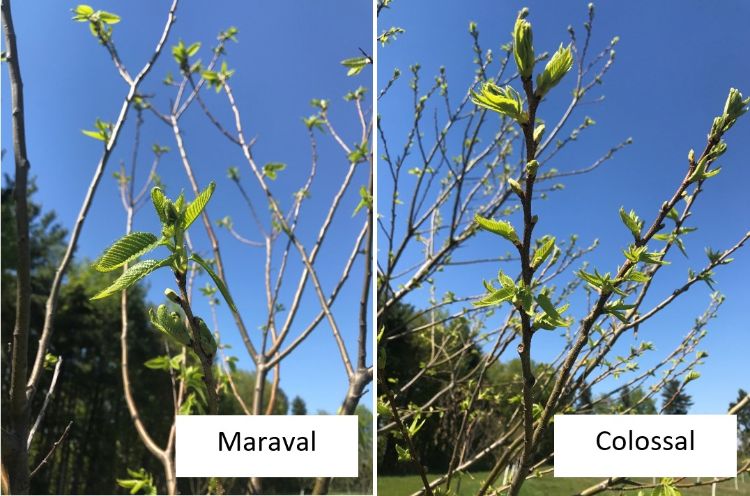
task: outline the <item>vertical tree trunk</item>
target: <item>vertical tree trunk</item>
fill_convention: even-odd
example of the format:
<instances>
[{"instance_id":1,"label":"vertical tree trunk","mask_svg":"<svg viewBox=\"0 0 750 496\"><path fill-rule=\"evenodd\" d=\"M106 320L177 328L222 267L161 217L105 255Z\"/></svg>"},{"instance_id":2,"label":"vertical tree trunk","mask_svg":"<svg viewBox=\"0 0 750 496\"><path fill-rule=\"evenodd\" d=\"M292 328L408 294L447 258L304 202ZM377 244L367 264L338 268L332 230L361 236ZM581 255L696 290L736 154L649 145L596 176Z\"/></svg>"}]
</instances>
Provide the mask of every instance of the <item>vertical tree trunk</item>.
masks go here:
<instances>
[{"instance_id":1,"label":"vertical tree trunk","mask_svg":"<svg viewBox=\"0 0 750 496\"><path fill-rule=\"evenodd\" d=\"M357 406L366 386L371 382L372 378L371 372L364 370L358 370L352 379L346 396L338 413L340 415L351 415L355 414ZM319 495L328 494L332 478L328 477L320 477L316 478L312 494Z\"/></svg>"},{"instance_id":2,"label":"vertical tree trunk","mask_svg":"<svg viewBox=\"0 0 750 496\"><path fill-rule=\"evenodd\" d=\"M264 398L266 381L268 370L262 360L262 355L259 355L259 359L256 368L256 374L253 398L252 415L263 415L263 410ZM252 494L262 494L262 479L258 477L251 477L249 484L249 488Z\"/></svg>"},{"instance_id":3,"label":"vertical tree trunk","mask_svg":"<svg viewBox=\"0 0 750 496\"><path fill-rule=\"evenodd\" d=\"M25 494L29 492L29 466L27 445L30 417L26 388L28 369L28 343L30 308L30 259L27 193L27 183L29 164L27 157L25 131L23 90L16 39L11 12L10 0L2 0L2 20L5 34L6 48L12 103L12 121L15 167L15 210L17 237L17 265L16 312L11 363L11 377L9 431L3 442L3 463L8 471L11 493L16 494Z\"/></svg>"}]
</instances>

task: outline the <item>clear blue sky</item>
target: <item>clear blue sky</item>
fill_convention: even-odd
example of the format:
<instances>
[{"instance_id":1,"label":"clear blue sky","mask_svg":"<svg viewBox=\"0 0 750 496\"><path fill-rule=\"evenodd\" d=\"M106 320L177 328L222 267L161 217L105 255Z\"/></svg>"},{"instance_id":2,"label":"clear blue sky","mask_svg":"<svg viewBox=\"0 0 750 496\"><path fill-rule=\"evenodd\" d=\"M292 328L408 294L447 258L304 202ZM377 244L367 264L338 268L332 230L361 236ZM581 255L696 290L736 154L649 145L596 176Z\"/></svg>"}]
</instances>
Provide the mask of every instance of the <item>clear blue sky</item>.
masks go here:
<instances>
[{"instance_id":1,"label":"clear blue sky","mask_svg":"<svg viewBox=\"0 0 750 496\"><path fill-rule=\"evenodd\" d=\"M179 40L204 42L198 57L207 60L218 33L232 25L239 29L239 44L229 44L227 62L236 72L232 80L248 137L258 137L254 150L257 163L284 162L288 168L272 186L285 209L291 204L292 193L301 187L310 167L309 141L301 117L315 113L308 103L313 97L330 99L330 118L346 143L358 142L360 129L353 105L343 101L342 96L361 85L370 87L372 73L369 68L356 78L348 77L339 60L358 55L358 47L371 49L371 7L369 2L334 0L305 2L291 1L182 3L167 48L140 91L159 95L156 101L163 110L173 92L160 83L168 71L178 72L169 48ZM77 2L47 1L13 3L25 89L29 156L39 189L36 200L57 213L62 224L71 229L100 154L101 144L81 134L81 129L91 129L96 118L114 122L127 88L117 74L105 50L97 44L85 24L73 23L70 10ZM206 120L196 105L183 117L186 144L201 186L215 179L218 187L208 210L214 221L231 214L238 231L250 239L260 239L233 183L225 177L228 166L236 165L262 214L266 209L239 149L224 139ZM281 386L290 399L297 394L306 399L309 411L336 411L345 394L347 385L344 370L328 324L324 320L309 339L283 363ZM133 113L112 157L80 240L77 256L93 258L123 233L125 221L113 174L122 159L129 163L135 117ZM132 74L138 72L159 38L170 2L137 1L127 2L100 1L91 6L120 14L122 22L115 26L115 40L122 58ZM263 251L238 244L224 229L219 234L231 289L257 346L266 314L262 278ZM359 201L358 187L367 181L367 167L361 163L317 265L323 285L330 291L361 227L363 213L352 219L352 212ZM307 243L316 235L328 204L349 164L330 136L319 136L319 172L302 218L301 238ZM148 115L143 131L139 186L150 164L150 144L159 143L172 149L163 159L159 172L172 196L189 187L169 128ZM359 263L333 309L351 352L356 359L357 313L362 269ZM231 344L242 368L252 368L225 304L219 312L223 340ZM305 293L302 308L290 335L294 337L319 309L311 286ZM2 73L2 142L10 149L11 134L7 72ZM203 94L229 128L233 127L226 100L207 93ZM151 279L151 300L161 303L163 287L173 282L167 271ZM157 230L151 207L147 205L136 218L135 230ZM283 300L287 308L300 271L299 263L292 263ZM202 225L195 223L193 242L209 257L210 251ZM208 305L196 290L196 311L209 321ZM5 172L13 170L10 153L2 165ZM370 394L362 402L371 408Z\"/></svg>"},{"instance_id":2,"label":"clear blue sky","mask_svg":"<svg viewBox=\"0 0 750 496\"><path fill-rule=\"evenodd\" d=\"M601 87L595 88L588 99L606 95L604 103L583 106L574 114L569 131L587 115L597 122L550 165L564 171L588 166L615 144L632 135L634 143L591 175L563 179L566 189L535 205L541 219L535 234L550 232L562 238L578 232L582 244L599 237L602 246L588 259L603 272L614 272L630 235L618 219L618 207L634 208L643 218L651 219L659 206L671 194L683 175L688 149L702 150L713 117L720 113L730 86L750 95L750 66L747 62L749 3L738 1L711 3L694 1L654 2L601 2L597 5L592 50L599 51L615 35L620 36L615 65ZM413 115L408 66L421 63L423 86L429 85L441 64L446 67L453 101L462 96L475 72L468 22L477 21L482 46L499 56L501 45L508 42L517 11L524 6L530 7L536 52L551 51L568 42L567 25L573 25L581 39L587 2L487 1L441 2L415 0L395 2L393 8L380 14L380 31L393 25L407 29L395 43L379 51L379 86L389 79L395 66L402 70L402 79L378 105L392 150L400 149ZM687 279L687 267L700 268L706 263L703 247L729 248L750 228L750 197L747 192L750 177L750 116L745 116L726 137L730 150L721 158L722 173L707 185L688 225L701 227L685 238L689 259L672 256L673 264L659 272L648 301L658 301ZM738 387L750 388L750 326L747 315L750 252L744 248L731 266L716 270L717 289L728 296L718 319L711 322L703 347L711 356L700 370L703 377L687 387L695 402L692 413L722 413L736 396ZM671 351L708 303L709 289L701 284L640 330L638 338L655 342L655 358ZM439 291L451 290L460 296L482 293L481 278L493 278L498 266L494 264L450 269L436 277ZM488 257L508 252L507 244L480 233L456 258ZM568 102L573 82L569 76L543 105L538 117L554 123ZM552 359L558 349L559 339L549 334L536 340L533 354L536 360ZM425 307L426 293L419 293L409 302ZM389 179L381 166L381 191L386 190ZM381 194L380 208L389 203ZM581 307L581 293L573 303ZM642 361L645 368L652 359Z\"/></svg>"}]
</instances>

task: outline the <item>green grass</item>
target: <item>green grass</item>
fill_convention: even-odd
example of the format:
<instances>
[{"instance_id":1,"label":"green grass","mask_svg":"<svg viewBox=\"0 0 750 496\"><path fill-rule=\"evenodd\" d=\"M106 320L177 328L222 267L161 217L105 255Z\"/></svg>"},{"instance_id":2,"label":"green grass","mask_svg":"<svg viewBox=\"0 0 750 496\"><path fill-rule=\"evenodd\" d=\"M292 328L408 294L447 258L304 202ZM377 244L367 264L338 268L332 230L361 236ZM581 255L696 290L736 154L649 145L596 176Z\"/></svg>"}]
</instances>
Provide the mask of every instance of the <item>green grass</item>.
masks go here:
<instances>
[{"instance_id":1,"label":"green grass","mask_svg":"<svg viewBox=\"0 0 750 496\"><path fill-rule=\"evenodd\" d=\"M521 492L521 496L544 496L571 495L596 483L601 482L603 478L556 478L547 476L539 479L529 479L524 485ZM384 496L401 496L408 495L422 487L420 477L416 476L378 476L378 494ZM468 496L476 494L482 481L487 477L487 472L479 472L475 474L464 474L460 478L458 487L454 481L450 486L454 490L459 487L458 496ZM750 479L746 475L745 482L739 481L739 491L735 491L733 479L718 485L717 490L717 495L738 496L750 496ZM683 496L702 496L711 494L711 486L704 486L682 490ZM600 494L608 496L620 495L620 491L610 491ZM635 496L638 491L626 491L622 493L627 496ZM652 479L635 479L640 482L650 483ZM428 478L432 480L438 476L431 473ZM650 494L650 490L645 490L646 494Z\"/></svg>"}]
</instances>

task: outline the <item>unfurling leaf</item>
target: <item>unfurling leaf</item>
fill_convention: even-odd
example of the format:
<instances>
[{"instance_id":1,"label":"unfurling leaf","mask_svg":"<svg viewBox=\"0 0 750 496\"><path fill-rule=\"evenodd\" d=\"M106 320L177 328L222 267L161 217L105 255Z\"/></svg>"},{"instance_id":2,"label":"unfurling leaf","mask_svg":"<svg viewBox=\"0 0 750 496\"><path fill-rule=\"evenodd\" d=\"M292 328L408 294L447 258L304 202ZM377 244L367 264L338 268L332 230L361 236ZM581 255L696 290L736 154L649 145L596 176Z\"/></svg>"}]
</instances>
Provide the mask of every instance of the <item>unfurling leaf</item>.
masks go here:
<instances>
[{"instance_id":1,"label":"unfurling leaf","mask_svg":"<svg viewBox=\"0 0 750 496\"><path fill-rule=\"evenodd\" d=\"M100 272L108 272L117 269L154 249L159 245L160 241L154 234L143 232L133 232L121 238L108 248L94 265L95 269Z\"/></svg>"},{"instance_id":2,"label":"unfurling leaf","mask_svg":"<svg viewBox=\"0 0 750 496\"><path fill-rule=\"evenodd\" d=\"M534 323L535 327L549 330L553 330L558 327L567 327L572 324L572 319L563 318L561 314L566 311L569 306L568 303L558 308L555 308L548 295L544 292L537 294L535 299L543 311L543 314L535 316Z\"/></svg>"},{"instance_id":3,"label":"unfurling leaf","mask_svg":"<svg viewBox=\"0 0 750 496\"><path fill-rule=\"evenodd\" d=\"M109 12L103 11L98 11L98 16L100 21L106 24L115 24L120 22L121 18L117 15Z\"/></svg>"},{"instance_id":4,"label":"unfurling leaf","mask_svg":"<svg viewBox=\"0 0 750 496\"><path fill-rule=\"evenodd\" d=\"M213 357L216 354L217 346L214 336L202 318L198 317L194 317L194 320L198 328L198 344L205 355L209 357Z\"/></svg>"},{"instance_id":5,"label":"unfurling leaf","mask_svg":"<svg viewBox=\"0 0 750 496\"><path fill-rule=\"evenodd\" d=\"M98 140L106 142L107 141L107 137L103 134L98 131L84 130L82 130L82 133L87 136Z\"/></svg>"},{"instance_id":6,"label":"unfurling leaf","mask_svg":"<svg viewBox=\"0 0 750 496\"><path fill-rule=\"evenodd\" d=\"M688 178L686 182L691 183L707 179L716 175L721 171L720 167L713 168L712 170L708 170L708 167L711 162L711 158L709 154L703 156L696 166L694 170Z\"/></svg>"},{"instance_id":7,"label":"unfurling leaf","mask_svg":"<svg viewBox=\"0 0 750 496\"><path fill-rule=\"evenodd\" d=\"M625 303L621 300L612 303L604 305L603 312L610 315L615 317L623 323L627 323L627 318L624 312L631 309L635 307L635 305Z\"/></svg>"},{"instance_id":8,"label":"unfurling leaf","mask_svg":"<svg viewBox=\"0 0 750 496\"><path fill-rule=\"evenodd\" d=\"M363 208L371 209L373 201L372 196L366 187L361 185L359 192L360 196L360 201L356 207L354 211L352 216L354 216Z\"/></svg>"},{"instance_id":9,"label":"unfurling leaf","mask_svg":"<svg viewBox=\"0 0 750 496\"><path fill-rule=\"evenodd\" d=\"M272 180L276 180L278 172L282 171L286 168L286 164L282 163L272 162L264 165L263 168L263 175L267 177Z\"/></svg>"},{"instance_id":10,"label":"unfurling leaf","mask_svg":"<svg viewBox=\"0 0 750 496\"><path fill-rule=\"evenodd\" d=\"M513 297L515 293L515 287L504 287L489 294L483 298L473 303L474 307L485 307L498 305L506 301L510 301Z\"/></svg>"},{"instance_id":11,"label":"unfurling leaf","mask_svg":"<svg viewBox=\"0 0 750 496\"><path fill-rule=\"evenodd\" d=\"M663 260L664 252L647 252L647 246L636 247L632 245L629 248L623 251L624 254L627 259L633 262L642 262L648 264L668 265L670 262Z\"/></svg>"},{"instance_id":12,"label":"unfurling leaf","mask_svg":"<svg viewBox=\"0 0 750 496\"><path fill-rule=\"evenodd\" d=\"M724 107L722 118L723 122L722 132L724 132L730 129L738 118L745 114L748 110L748 106L750 103L750 97L743 99L742 93L738 90L731 87Z\"/></svg>"},{"instance_id":13,"label":"unfurling leaf","mask_svg":"<svg viewBox=\"0 0 750 496\"><path fill-rule=\"evenodd\" d=\"M643 225L643 221L637 216L632 209L628 214L622 206L619 211L620 216L622 221L625 225L631 232L636 241L639 241L641 238L641 232Z\"/></svg>"},{"instance_id":14,"label":"unfurling leaf","mask_svg":"<svg viewBox=\"0 0 750 496\"><path fill-rule=\"evenodd\" d=\"M87 136L106 143L109 139L111 134L112 128L112 124L108 122L103 121L97 117L95 124L96 130L82 130L82 133Z\"/></svg>"},{"instance_id":15,"label":"unfurling leaf","mask_svg":"<svg viewBox=\"0 0 750 496\"><path fill-rule=\"evenodd\" d=\"M90 16L94 13L94 9L89 5L81 4L76 7L73 11L76 15L72 19L81 22L88 20Z\"/></svg>"},{"instance_id":16,"label":"unfurling leaf","mask_svg":"<svg viewBox=\"0 0 750 496\"><path fill-rule=\"evenodd\" d=\"M624 280L636 282L641 283L647 283L649 280L649 276L645 273L630 269L623 278Z\"/></svg>"},{"instance_id":17,"label":"unfurling leaf","mask_svg":"<svg viewBox=\"0 0 750 496\"><path fill-rule=\"evenodd\" d=\"M162 224L167 224L167 219L165 213L166 206L169 201L159 187L154 187L151 192L152 202Z\"/></svg>"},{"instance_id":18,"label":"unfurling leaf","mask_svg":"<svg viewBox=\"0 0 750 496\"><path fill-rule=\"evenodd\" d=\"M539 74L536 79L537 88L536 89L536 95L540 98L544 97L552 88L558 84L567 72L571 69L573 62L573 58L570 44L563 49L562 43L559 48L553 55L546 65L543 72Z\"/></svg>"},{"instance_id":19,"label":"unfurling leaf","mask_svg":"<svg viewBox=\"0 0 750 496\"><path fill-rule=\"evenodd\" d=\"M507 116L515 120L521 124L528 122L528 116L523 110L523 102L519 93L510 86L500 87L489 81L484 83L478 93L471 89L471 96L472 102L476 105L499 113Z\"/></svg>"},{"instance_id":20,"label":"unfurling leaf","mask_svg":"<svg viewBox=\"0 0 750 496\"><path fill-rule=\"evenodd\" d=\"M346 76L354 76L360 73L367 65L371 63L370 59L367 57L355 57L342 60L341 64L349 69Z\"/></svg>"},{"instance_id":21,"label":"unfurling leaf","mask_svg":"<svg viewBox=\"0 0 750 496\"><path fill-rule=\"evenodd\" d=\"M188 228L202 212L210 199L214 191L216 186L215 182L212 181L190 204L186 207L181 226L183 230L187 230Z\"/></svg>"},{"instance_id":22,"label":"unfurling leaf","mask_svg":"<svg viewBox=\"0 0 750 496\"><path fill-rule=\"evenodd\" d=\"M367 159L369 152L368 146L368 142L366 139L364 142L354 145L347 157L350 163L357 163L365 161Z\"/></svg>"},{"instance_id":23,"label":"unfurling leaf","mask_svg":"<svg viewBox=\"0 0 750 496\"><path fill-rule=\"evenodd\" d=\"M686 384L689 382L699 379L701 375L698 371L692 370L690 370L685 377L684 382Z\"/></svg>"},{"instance_id":24,"label":"unfurling leaf","mask_svg":"<svg viewBox=\"0 0 750 496\"><path fill-rule=\"evenodd\" d=\"M509 222L501 220L494 220L482 217L478 214L475 214L475 222L483 229L503 237L514 244L520 243L519 239L514 228Z\"/></svg>"},{"instance_id":25,"label":"unfurling leaf","mask_svg":"<svg viewBox=\"0 0 750 496\"><path fill-rule=\"evenodd\" d=\"M125 488L130 489L130 494L136 494L140 492L144 494L153 495L157 495L157 489L154 483L152 475L142 468L138 471L127 469L127 472L132 479L115 479L118 485Z\"/></svg>"},{"instance_id":26,"label":"unfurling leaf","mask_svg":"<svg viewBox=\"0 0 750 496\"><path fill-rule=\"evenodd\" d=\"M188 46L187 47L181 39L176 46L172 46L172 51L173 57L182 70L188 70L188 58L195 55L201 47L201 42L195 42Z\"/></svg>"},{"instance_id":27,"label":"unfurling leaf","mask_svg":"<svg viewBox=\"0 0 750 496\"><path fill-rule=\"evenodd\" d=\"M160 305L155 312L149 308L149 315L152 325L159 331L180 344L188 347L192 341L188 333L180 316L175 312L169 312L167 305Z\"/></svg>"},{"instance_id":28,"label":"unfurling leaf","mask_svg":"<svg viewBox=\"0 0 750 496\"><path fill-rule=\"evenodd\" d=\"M60 357L52 354L50 353L46 353L44 359L44 365L45 370L51 370L55 368L60 359Z\"/></svg>"},{"instance_id":29,"label":"unfurling leaf","mask_svg":"<svg viewBox=\"0 0 750 496\"><path fill-rule=\"evenodd\" d=\"M107 288L101 291L91 298L93 300L104 298L126 289L134 285L141 279L152 272L160 268L170 265L174 260L174 256L169 257L161 260L145 260L130 267L121 275Z\"/></svg>"},{"instance_id":30,"label":"unfurling leaf","mask_svg":"<svg viewBox=\"0 0 750 496\"><path fill-rule=\"evenodd\" d=\"M555 237L548 237L534 253L532 259L531 266L535 269L542 265L544 262L554 250L555 244Z\"/></svg>"},{"instance_id":31,"label":"unfurling leaf","mask_svg":"<svg viewBox=\"0 0 750 496\"><path fill-rule=\"evenodd\" d=\"M177 370L180 366L173 367L172 361L169 356L162 355L155 357L144 362L144 367L154 370L163 370L168 371L171 369Z\"/></svg>"},{"instance_id":32,"label":"unfurling leaf","mask_svg":"<svg viewBox=\"0 0 750 496\"><path fill-rule=\"evenodd\" d=\"M396 448L398 461L401 462L411 461L412 459L409 449L396 444L395 447Z\"/></svg>"}]
</instances>

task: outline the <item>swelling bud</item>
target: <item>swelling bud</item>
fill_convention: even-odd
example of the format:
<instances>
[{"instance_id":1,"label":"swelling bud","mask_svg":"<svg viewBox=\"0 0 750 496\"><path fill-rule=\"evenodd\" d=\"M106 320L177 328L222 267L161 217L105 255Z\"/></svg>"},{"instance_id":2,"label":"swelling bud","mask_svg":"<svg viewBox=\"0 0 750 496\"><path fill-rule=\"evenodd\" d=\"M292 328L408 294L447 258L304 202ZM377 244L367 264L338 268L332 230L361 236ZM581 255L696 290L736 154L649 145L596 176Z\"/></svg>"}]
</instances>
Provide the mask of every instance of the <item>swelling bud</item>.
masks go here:
<instances>
[{"instance_id":1,"label":"swelling bud","mask_svg":"<svg viewBox=\"0 0 750 496\"><path fill-rule=\"evenodd\" d=\"M173 289L167 288L164 292L165 297L166 297L171 301L177 304L181 304L181 299Z\"/></svg>"},{"instance_id":2,"label":"swelling bud","mask_svg":"<svg viewBox=\"0 0 750 496\"><path fill-rule=\"evenodd\" d=\"M519 12L514 29L513 38L513 43L514 57L520 74L523 79L529 79L532 74L535 61L533 43L533 37L530 23L524 19L528 16L528 9L524 8Z\"/></svg>"}]
</instances>

